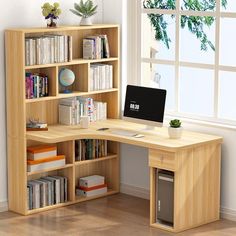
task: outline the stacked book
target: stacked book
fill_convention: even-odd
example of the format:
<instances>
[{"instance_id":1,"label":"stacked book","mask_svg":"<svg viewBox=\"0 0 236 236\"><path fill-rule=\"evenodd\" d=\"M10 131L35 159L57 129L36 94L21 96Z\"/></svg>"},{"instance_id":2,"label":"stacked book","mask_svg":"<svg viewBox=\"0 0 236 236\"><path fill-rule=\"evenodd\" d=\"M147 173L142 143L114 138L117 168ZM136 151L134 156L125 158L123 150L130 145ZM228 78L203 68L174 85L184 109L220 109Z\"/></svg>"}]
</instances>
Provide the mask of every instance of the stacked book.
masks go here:
<instances>
[{"instance_id":1,"label":"stacked book","mask_svg":"<svg viewBox=\"0 0 236 236\"><path fill-rule=\"evenodd\" d=\"M27 171L29 172L33 172L42 170L50 168L62 167L66 164L64 155L57 155L57 146L41 145L37 146L27 147Z\"/></svg>"},{"instance_id":2,"label":"stacked book","mask_svg":"<svg viewBox=\"0 0 236 236\"><path fill-rule=\"evenodd\" d=\"M89 36L83 39L83 58L86 59L95 59L108 58L110 57L110 53L108 40L107 35L96 35L94 36Z\"/></svg>"},{"instance_id":3,"label":"stacked book","mask_svg":"<svg viewBox=\"0 0 236 236\"><path fill-rule=\"evenodd\" d=\"M48 177L43 177L39 179L27 181L27 189L28 209L30 210L44 207L56 204L63 203L67 202L67 190L68 182L67 177L57 176L46 176Z\"/></svg>"},{"instance_id":4,"label":"stacked book","mask_svg":"<svg viewBox=\"0 0 236 236\"><path fill-rule=\"evenodd\" d=\"M83 116L87 116L90 118L90 122L92 122L100 120L106 120L107 118L107 103L103 102L95 101L94 102L92 98L76 97L72 97L74 98L69 98L61 99L59 102L59 122L60 124L71 125L76 125L80 123L80 117Z\"/></svg>"},{"instance_id":5,"label":"stacked book","mask_svg":"<svg viewBox=\"0 0 236 236\"><path fill-rule=\"evenodd\" d=\"M67 35L43 35L45 36L26 38L25 41L25 60L26 66L34 65L39 64L46 64L64 62L71 61L72 59L72 37Z\"/></svg>"},{"instance_id":6,"label":"stacked book","mask_svg":"<svg viewBox=\"0 0 236 236\"><path fill-rule=\"evenodd\" d=\"M75 159L76 161L91 160L107 156L107 140L91 139L82 139L80 140L76 140L75 143Z\"/></svg>"},{"instance_id":7,"label":"stacked book","mask_svg":"<svg viewBox=\"0 0 236 236\"><path fill-rule=\"evenodd\" d=\"M111 65L105 64L101 64L95 63L97 64L91 64L90 71L90 91L94 91L99 90L109 89L113 88L113 66Z\"/></svg>"},{"instance_id":8,"label":"stacked book","mask_svg":"<svg viewBox=\"0 0 236 236\"><path fill-rule=\"evenodd\" d=\"M107 183L106 185L104 176L94 175L93 176L89 176L85 177L79 179L79 185L76 189L76 194L80 196L87 197L91 197L107 193Z\"/></svg>"},{"instance_id":9,"label":"stacked book","mask_svg":"<svg viewBox=\"0 0 236 236\"><path fill-rule=\"evenodd\" d=\"M35 73L36 74L30 73L26 73L25 80L25 93L26 99L30 99L35 98L44 97L49 95L48 81L48 77L47 76L43 74L39 74Z\"/></svg>"}]
</instances>

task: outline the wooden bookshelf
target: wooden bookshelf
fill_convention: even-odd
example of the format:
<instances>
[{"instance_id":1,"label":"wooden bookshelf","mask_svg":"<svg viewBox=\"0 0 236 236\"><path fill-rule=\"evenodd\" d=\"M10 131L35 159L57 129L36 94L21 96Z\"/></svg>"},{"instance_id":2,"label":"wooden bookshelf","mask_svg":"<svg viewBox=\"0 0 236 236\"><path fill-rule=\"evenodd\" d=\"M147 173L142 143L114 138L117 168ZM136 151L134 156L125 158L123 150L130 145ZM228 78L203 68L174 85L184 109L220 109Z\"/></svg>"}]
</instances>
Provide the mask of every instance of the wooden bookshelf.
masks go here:
<instances>
[{"instance_id":1,"label":"wooden bookshelf","mask_svg":"<svg viewBox=\"0 0 236 236\"><path fill-rule=\"evenodd\" d=\"M27 172L26 156L26 150L27 146L42 144L47 143L47 139L43 138L39 140L32 139L26 129L26 123L29 118L38 118L50 126L54 125L58 125L58 105L59 99L78 96L91 97L95 100L107 103L108 118L116 119L119 118L119 87L120 73L119 64L120 48L119 44L120 37L119 26L112 24L101 24L89 26L64 26L52 29L48 28L26 28L8 29L5 33L6 57L7 108L7 132L8 154L8 186L9 210L25 215L32 214L51 209L105 196L119 192L119 144L116 142L109 142L108 149L109 155L95 160L76 162L74 153L75 143L74 139L69 139L59 140L55 138L51 143L57 144L59 154L64 154L66 157L66 165L63 167L47 169L42 171L32 172ZM47 34L56 34L72 36L73 40L72 48L73 54L72 61L65 62L26 66L25 63L25 37L41 36ZM27 181L48 175L60 175L68 178L68 202L32 210L28 210L27 203ZM95 34L106 34L108 38L111 58L89 60L82 59L82 41L84 37ZM79 178L84 176L98 174L105 176L109 190L107 194L91 198L81 198L75 195L75 188ZM113 88L104 90L93 91L89 91L89 87L90 65L93 63L101 63L113 65ZM25 98L25 72L42 73L47 74L49 81L49 96L40 98L30 99ZM63 67L73 69L78 76L78 80L71 94L64 94L60 92L60 87L58 81L59 70ZM29 132L34 136L40 135L41 131ZM52 137L49 131L45 136ZM69 130L74 127L68 127Z\"/></svg>"}]
</instances>

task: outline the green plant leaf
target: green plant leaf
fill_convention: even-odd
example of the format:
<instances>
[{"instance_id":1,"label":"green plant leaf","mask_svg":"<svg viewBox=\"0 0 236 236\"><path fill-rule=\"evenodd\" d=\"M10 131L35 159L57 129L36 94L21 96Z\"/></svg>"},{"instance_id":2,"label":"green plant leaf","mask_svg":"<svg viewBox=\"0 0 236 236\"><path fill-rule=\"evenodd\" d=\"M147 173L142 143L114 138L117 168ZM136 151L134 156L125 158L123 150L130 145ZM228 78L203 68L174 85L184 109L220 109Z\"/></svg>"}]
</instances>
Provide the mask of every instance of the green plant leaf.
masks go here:
<instances>
[{"instance_id":1,"label":"green plant leaf","mask_svg":"<svg viewBox=\"0 0 236 236\"><path fill-rule=\"evenodd\" d=\"M84 16L82 14L77 11L73 9L69 9L72 13L81 17Z\"/></svg>"}]
</instances>

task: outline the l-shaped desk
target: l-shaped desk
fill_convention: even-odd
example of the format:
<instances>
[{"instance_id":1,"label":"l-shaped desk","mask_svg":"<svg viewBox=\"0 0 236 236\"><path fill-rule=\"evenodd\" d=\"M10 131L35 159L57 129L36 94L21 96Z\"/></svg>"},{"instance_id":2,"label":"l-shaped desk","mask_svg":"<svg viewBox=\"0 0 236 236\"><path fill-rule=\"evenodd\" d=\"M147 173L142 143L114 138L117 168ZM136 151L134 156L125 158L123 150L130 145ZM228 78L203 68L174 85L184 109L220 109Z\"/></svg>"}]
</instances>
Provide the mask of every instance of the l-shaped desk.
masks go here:
<instances>
[{"instance_id":1,"label":"l-shaped desk","mask_svg":"<svg viewBox=\"0 0 236 236\"><path fill-rule=\"evenodd\" d=\"M199 133L184 131L181 139L169 139L168 135L167 128L156 128L150 131L139 131L145 136L141 138L123 136L112 133L112 129L122 129L136 131L143 129L143 125L136 124L120 120L110 120L92 123L88 129L80 129L79 126L66 126L60 125L50 126L48 131L36 132L27 132L27 139L45 143L56 143L80 139L102 139L139 146L149 148L150 182L150 224L155 227L174 232L178 232L205 224L219 219L220 199L220 180L221 158L221 147L222 139L221 137ZM156 169L162 169L174 172L174 221L172 227L156 222ZM97 131L97 129L106 127L110 129L103 131Z\"/></svg>"}]
</instances>

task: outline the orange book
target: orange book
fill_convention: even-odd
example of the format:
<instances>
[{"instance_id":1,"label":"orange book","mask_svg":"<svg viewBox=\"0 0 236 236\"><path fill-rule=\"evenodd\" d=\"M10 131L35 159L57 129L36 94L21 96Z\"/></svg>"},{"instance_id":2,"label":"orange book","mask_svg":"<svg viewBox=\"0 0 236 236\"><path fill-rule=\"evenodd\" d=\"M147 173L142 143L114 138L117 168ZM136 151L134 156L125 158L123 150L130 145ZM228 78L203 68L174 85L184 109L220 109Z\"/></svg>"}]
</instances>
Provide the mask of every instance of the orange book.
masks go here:
<instances>
[{"instance_id":1,"label":"orange book","mask_svg":"<svg viewBox=\"0 0 236 236\"><path fill-rule=\"evenodd\" d=\"M41 159L37 160L27 160L27 165L35 165L45 163L54 161L61 160L65 159L65 155L60 155L58 156L57 156L46 158Z\"/></svg>"},{"instance_id":2,"label":"orange book","mask_svg":"<svg viewBox=\"0 0 236 236\"><path fill-rule=\"evenodd\" d=\"M39 145L41 146L36 146L28 147L27 150L27 159L30 160L38 160L46 158L53 157L57 156L57 146L53 145Z\"/></svg>"},{"instance_id":3,"label":"orange book","mask_svg":"<svg viewBox=\"0 0 236 236\"><path fill-rule=\"evenodd\" d=\"M52 151L57 150L57 146L45 145L41 145L37 146L27 147L27 152L34 153L39 153Z\"/></svg>"},{"instance_id":4,"label":"orange book","mask_svg":"<svg viewBox=\"0 0 236 236\"><path fill-rule=\"evenodd\" d=\"M79 189L85 191L89 191L98 189L102 188L107 187L107 184L101 184L103 185L99 185L91 187L87 187L79 186Z\"/></svg>"}]
</instances>

